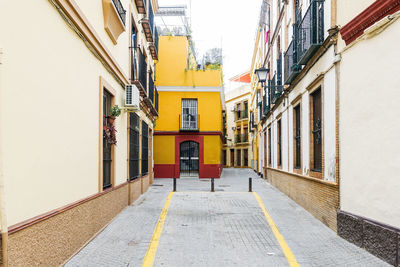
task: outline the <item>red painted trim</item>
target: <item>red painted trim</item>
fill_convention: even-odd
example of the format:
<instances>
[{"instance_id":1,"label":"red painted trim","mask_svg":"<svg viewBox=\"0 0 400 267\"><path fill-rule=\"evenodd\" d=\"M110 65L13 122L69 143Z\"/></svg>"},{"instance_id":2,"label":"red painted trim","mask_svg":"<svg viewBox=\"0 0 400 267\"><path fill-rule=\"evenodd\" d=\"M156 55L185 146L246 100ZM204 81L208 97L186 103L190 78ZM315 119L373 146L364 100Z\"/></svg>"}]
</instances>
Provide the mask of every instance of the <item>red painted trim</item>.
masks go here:
<instances>
[{"instance_id":1,"label":"red painted trim","mask_svg":"<svg viewBox=\"0 0 400 267\"><path fill-rule=\"evenodd\" d=\"M180 144L185 141L193 141L199 143L199 176L200 178L202 174L202 170L204 163L204 136L200 135L176 135L175 138L175 177L180 177Z\"/></svg>"},{"instance_id":2,"label":"red painted trim","mask_svg":"<svg viewBox=\"0 0 400 267\"><path fill-rule=\"evenodd\" d=\"M217 135L222 136L222 132L218 131L213 131L195 132L186 132L168 131L155 131L153 135L179 135L188 136L207 135Z\"/></svg>"},{"instance_id":3,"label":"red painted trim","mask_svg":"<svg viewBox=\"0 0 400 267\"><path fill-rule=\"evenodd\" d=\"M85 198L64 206L60 208L53 210L37 216L24 221L13 225L9 227L8 228L8 233L11 234L47 219L61 213L78 206L84 203L97 198L103 195L118 189L128 184L128 182L123 182L125 183L107 189L101 192L97 193Z\"/></svg>"},{"instance_id":4,"label":"red painted trim","mask_svg":"<svg viewBox=\"0 0 400 267\"><path fill-rule=\"evenodd\" d=\"M364 30L371 26L383 18L400 10L400 0L377 0L357 16L339 30L347 46L351 43L364 33Z\"/></svg>"},{"instance_id":5,"label":"red painted trim","mask_svg":"<svg viewBox=\"0 0 400 267\"><path fill-rule=\"evenodd\" d=\"M203 164L201 174L199 172L199 178L220 178L222 170L222 168L221 164Z\"/></svg>"},{"instance_id":6,"label":"red painted trim","mask_svg":"<svg viewBox=\"0 0 400 267\"><path fill-rule=\"evenodd\" d=\"M157 178L174 178L175 170L175 164L154 164L154 177Z\"/></svg>"}]
</instances>

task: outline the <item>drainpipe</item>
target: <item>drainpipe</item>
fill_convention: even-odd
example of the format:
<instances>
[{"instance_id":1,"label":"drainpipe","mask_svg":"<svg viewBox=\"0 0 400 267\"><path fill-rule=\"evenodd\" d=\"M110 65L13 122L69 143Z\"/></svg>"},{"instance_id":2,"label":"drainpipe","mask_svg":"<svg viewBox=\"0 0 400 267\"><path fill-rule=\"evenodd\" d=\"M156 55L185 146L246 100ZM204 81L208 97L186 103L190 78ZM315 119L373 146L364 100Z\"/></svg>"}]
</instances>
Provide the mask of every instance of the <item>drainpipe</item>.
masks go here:
<instances>
[{"instance_id":1,"label":"drainpipe","mask_svg":"<svg viewBox=\"0 0 400 267\"><path fill-rule=\"evenodd\" d=\"M2 263L4 267L8 267L8 233L6 216L5 201L4 179L3 172L3 162L2 145L0 144L0 223L2 242ZM2 57L3 51L1 47L0 50L0 94L1 96L2 89L1 82L2 84L2 73L3 61ZM1 124L1 112L0 114L0 126ZM0 142L1 144L1 130L0 132Z\"/></svg>"}]
</instances>

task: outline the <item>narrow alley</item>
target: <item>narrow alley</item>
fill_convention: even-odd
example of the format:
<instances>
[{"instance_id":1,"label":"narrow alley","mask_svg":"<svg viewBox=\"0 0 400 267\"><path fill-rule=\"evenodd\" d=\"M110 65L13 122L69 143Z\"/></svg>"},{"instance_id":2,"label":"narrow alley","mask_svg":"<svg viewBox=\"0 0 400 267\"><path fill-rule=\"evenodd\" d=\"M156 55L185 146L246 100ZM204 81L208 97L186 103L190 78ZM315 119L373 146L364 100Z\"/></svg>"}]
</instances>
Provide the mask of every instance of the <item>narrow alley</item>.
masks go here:
<instances>
[{"instance_id":1,"label":"narrow alley","mask_svg":"<svg viewBox=\"0 0 400 267\"><path fill-rule=\"evenodd\" d=\"M149 191L140 197L133 205L129 206L108 225L105 229L74 257L65 266L140 266L145 259L147 263L154 261L154 266L293 266L306 266L386 266L386 263L343 239L289 198L248 169L224 169L221 179L215 179L215 193L210 192L210 179L183 178L177 180L177 191L172 196L162 230L156 238L156 225L168 197L172 189L172 179L156 179ZM278 241L257 200L257 194L265 207L268 215L282 236L281 245ZM254 194L248 192L248 177L252 177ZM145 253L156 242L153 253Z\"/></svg>"}]
</instances>

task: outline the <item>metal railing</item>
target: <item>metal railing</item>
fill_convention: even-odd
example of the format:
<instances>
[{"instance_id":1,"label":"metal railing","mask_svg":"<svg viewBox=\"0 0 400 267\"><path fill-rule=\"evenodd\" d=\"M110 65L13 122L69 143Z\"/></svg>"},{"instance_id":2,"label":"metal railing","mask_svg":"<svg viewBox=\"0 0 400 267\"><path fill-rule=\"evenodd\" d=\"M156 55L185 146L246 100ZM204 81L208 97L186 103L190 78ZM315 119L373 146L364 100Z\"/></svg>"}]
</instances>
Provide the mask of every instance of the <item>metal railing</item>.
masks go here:
<instances>
[{"instance_id":1,"label":"metal railing","mask_svg":"<svg viewBox=\"0 0 400 267\"><path fill-rule=\"evenodd\" d=\"M276 102L281 96L283 92L283 85L279 85L277 80L276 78L277 74L275 74L270 82L270 89L269 87L270 95L270 99L272 104L275 104Z\"/></svg>"},{"instance_id":2,"label":"metal railing","mask_svg":"<svg viewBox=\"0 0 400 267\"><path fill-rule=\"evenodd\" d=\"M248 133L244 133L246 134L235 134L235 138L234 141L236 144L240 143L244 143L248 142Z\"/></svg>"},{"instance_id":3,"label":"metal railing","mask_svg":"<svg viewBox=\"0 0 400 267\"><path fill-rule=\"evenodd\" d=\"M262 109L263 113L263 116L267 116L266 115L269 111L270 109L268 93L269 93L268 88L269 87L265 87L264 90L263 101L263 105Z\"/></svg>"},{"instance_id":4,"label":"metal railing","mask_svg":"<svg viewBox=\"0 0 400 267\"><path fill-rule=\"evenodd\" d=\"M179 125L180 131L199 131L200 117L200 115L184 114L180 114L179 117Z\"/></svg>"},{"instance_id":5,"label":"metal railing","mask_svg":"<svg viewBox=\"0 0 400 267\"><path fill-rule=\"evenodd\" d=\"M297 57L297 53L295 44L297 40L294 38L291 43L290 43L286 52L285 51L284 60L284 78L285 84L290 84L297 75L301 69L301 68L298 64Z\"/></svg>"},{"instance_id":6,"label":"metal railing","mask_svg":"<svg viewBox=\"0 0 400 267\"><path fill-rule=\"evenodd\" d=\"M150 75L149 80L148 93L148 97L151 101L153 104L154 106L154 88L155 90L154 82L151 76Z\"/></svg>"},{"instance_id":7,"label":"metal railing","mask_svg":"<svg viewBox=\"0 0 400 267\"><path fill-rule=\"evenodd\" d=\"M248 117L248 109L243 109L245 110L236 110L235 113L235 121L245 119L249 118Z\"/></svg>"},{"instance_id":8,"label":"metal railing","mask_svg":"<svg viewBox=\"0 0 400 267\"><path fill-rule=\"evenodd\" d=\"M159 41L159 37L157 27L155 27L154 34L154 45L156 50L157 56L158 54L158 49Z\"/></svg>"},{"instance_id":9,"label":"metal railing","mask_svg":"<svg viewBox=\"0 0 400 267\"><path fill-rule=\"evenodd\" d=\"M144 91L147 92L147 64L145 58L145 57L139 48L137 49L138 53L138 74L137 72L138 77L134 80L139 80L139 81L143 87Z\"/></svg>"},{"instance_id":10,"label":"metal railing","mask_svg":"<svg viewBox=\"0 0 400 267\"><path fill-rule=\"evenodd\" d=\"M323 43L324 39L324 0L312 0L304 16L298 26L297 37L297 46L298 60L300 65L305 65L312 55L317 48Z\"/></svg>"},{"instance_id":11,"label":"metal railing","mask_svg":"<svg viewBox=\"0 0 400 267\"><path fill-rule=\"evenodd\" d=\"M154 14L152 6L151 1L149 1L149 12L148 16L149 22L151 33L155 32L154 31Z\"/></svg>"},{"instance_id":12,"label":"metal railing","mask_svg":"<svg viewBox=\"0 0 400 267\"><path fill-rule=\"evenodd\" d=\"M124 9L122 4L120 0L112 0L113 3L117 11L120 18L124 25L125 25L126 17L126 10Z\"/></svg>"},{"instance_id":13,"label":"metal railing","mask_svg":"<svg viewBox=\"0 0 400 267\"><path fill-rule=\"evenodd\" d=\"M159 94L156 86L155 89L155 100L154 105L155 103L155 109L157 112L158 114L159 108Z\"/></svg>"}]
</instances>

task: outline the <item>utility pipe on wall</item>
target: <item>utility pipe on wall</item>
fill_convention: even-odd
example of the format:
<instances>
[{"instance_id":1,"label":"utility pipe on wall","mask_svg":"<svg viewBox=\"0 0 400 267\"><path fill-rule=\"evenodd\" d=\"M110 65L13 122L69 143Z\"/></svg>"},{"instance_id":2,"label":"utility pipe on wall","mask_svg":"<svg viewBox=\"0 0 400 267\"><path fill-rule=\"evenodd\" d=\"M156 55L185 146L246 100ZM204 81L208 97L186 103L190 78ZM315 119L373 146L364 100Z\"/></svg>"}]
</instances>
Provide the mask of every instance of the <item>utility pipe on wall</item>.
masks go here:
<instances>
[{"instance_id":1,"label":"utility pipe on wall","mask_svg":"<svg viewBox=\"0 0 400 267\"><path fill-rule=\"evenodd\" d=\"M2 242L2 263L4 267L8 267L8 229L6 217L5 198L4 182L3 169L3 159L2 148L1 139L2 141L1 130L0 132L0 223ZM0 47L0 99L2 99L2 79L3 57L2 59L3 51ZM0 126L1 124L1 112L0 114Z\"/></svg>"}]
</instances>

